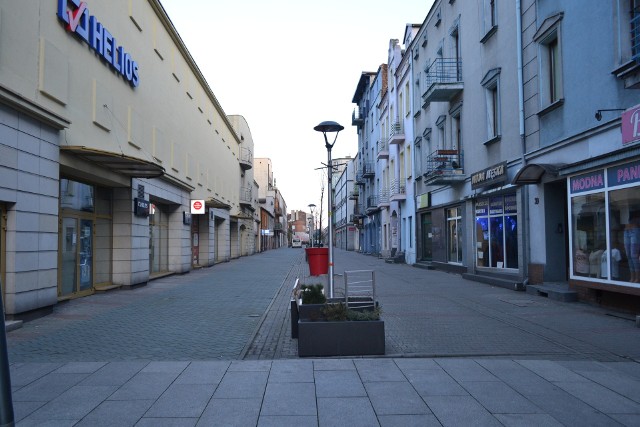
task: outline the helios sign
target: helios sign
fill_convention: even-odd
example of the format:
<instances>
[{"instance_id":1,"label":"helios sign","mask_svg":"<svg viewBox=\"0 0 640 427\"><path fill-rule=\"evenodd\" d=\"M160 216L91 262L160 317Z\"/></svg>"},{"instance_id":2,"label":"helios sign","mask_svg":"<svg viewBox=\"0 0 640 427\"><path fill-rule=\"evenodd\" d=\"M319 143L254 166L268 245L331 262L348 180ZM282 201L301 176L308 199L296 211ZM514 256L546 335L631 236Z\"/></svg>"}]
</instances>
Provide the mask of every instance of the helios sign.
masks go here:
<instances>
[{"instance_id":1,"label":"helios sign","mask_svg":"<svg viewBox=\"0 0 640 427\"><path fill-rule=\"evenodd\" d=\"M118 45L114 36L100 23L96 17L90 14L86 2L78 0L58 0L57 16L64 25L66 30L77 35L89 45L107 64L121 75L134 87L139 86L139 79L138 64L124 48Z\"/></svg>"}]
</instances>

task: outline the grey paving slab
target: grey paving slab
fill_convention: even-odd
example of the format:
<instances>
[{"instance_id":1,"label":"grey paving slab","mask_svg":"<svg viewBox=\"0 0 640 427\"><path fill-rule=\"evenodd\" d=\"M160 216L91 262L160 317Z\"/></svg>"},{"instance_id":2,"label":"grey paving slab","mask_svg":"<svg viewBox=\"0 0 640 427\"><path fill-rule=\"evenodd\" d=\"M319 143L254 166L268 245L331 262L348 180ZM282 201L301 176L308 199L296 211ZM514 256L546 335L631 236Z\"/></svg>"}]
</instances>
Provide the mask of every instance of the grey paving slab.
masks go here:
<instances>
[{"instance_id":1,"label":"grey paving slab","mask_svg":"<svg viewBox=\"0 0 640 427\"><path fill-rule=\"evenodd\" d=\"M575 373L556 362L545 360L518 360L518 363L550 382L586 382L588 380L582 376Z\"/></svg>"},{"instance_id":2,"label":"grey paving slab","mask_svg":"<svg viewBox=\"0 0 640 427\"><path fill-rule=\"evenodd\" d=\"M215 387L209 384L202 385L198 384L172 384L149 409L145 415L146 417L159 418L175 417L182 418L199 418L205 409L215 391Z\"/></svg>"},{"instance_id":3,"label":"grey paving slab","mask_svg":"<svg viewBox=\"0 0 640 427\"><path fill-rule=\"evenodd\" d=\"M237 361L232 361L228 369L229 372L269 372L271 369L272 361L256 361L250 360L248 361L244 361L241 363Z\"/></svg>"},{"instance_id":4,"label":"grey paving slab","mask_svg":"<svg viewBox=\"0 0 640 427\"><path fill-rule=\"evenodd\" d=\"M313 361L309 360L275 360L272 364L268 381L269 383L282 382L305 382L314 383L314 368Z\"/></svg>"},{"instance_id":5,"label":"grey paving slab","mask_svg":"<svg viewBox=\"0 0 640 427\"><path fill-rule=\"evenodd\" d=\"M555 385L601 412L608 414L640 414L640 404L631 400L626 397L612 391L594 382L556 382Z\"/></svg>"},{"instance_id":6,"label":"grey paving slab","mask_svg":"<svg viewBox=\"0 0 640 427\"><path fill-rule=\"evenodd\" d=\"M565 425L570 426L617 426L621 425L612 418L598 411L591 406L572 395L562 390L545 394L528 396L527 398L546 413Z\"/></svg>"},{"instance_id":7,"label":"grey paving slab","mask_svg":"<svg viewBox=\"0 0 640 427\"><path fill-rule=\"evenodd\" d=\"M260 427L318 427L317 416L260 416L258 422L257 426Z\"/></svg>"},{"instance_id":8,"label":"grey paving slab","mask_svg":"<svg viewBox=\"0 0 640 427\"><path fill-rule=\"evenodd\" d=\"M256 425L260 412L262 398L219 399L214 397L208 404L197 425L202 427L217 426L242 427Z\"/></svg>"},{"instance_id":9,"label":"grey paving slab","mask_svg":"<svg viewBox=\"0 0 640 427\"><path fill-rule=\"evenodd\" d=\"M261 409L261 415L286 416L317 416L315 387L313 383L293 383L289 382L281 383L270 383L267 384Z\"/></svg>"},{"instance_id":10,"label":"grey paving slab","mask_svg":"<svg viewBox=\"0 0 640 427\"><path fill-rule=\"evenodd\" d=\"M622 396L624 396L640 404L640 380L636 379L633 377L626 376L619 372L608 369L605 371L579 371L580 375Z\"/></svg>"},{"instance_id":11,"label":"grey paving slab","mask_svg":"<svg viewBox=\"0 0 640 427\"><path fill-rule=\"evenodd\" d=\"M360 377L355 370L341 370L331 371L321 370L315 372L315 384L317 397L366 397L367 394Z\"/></svg>"},{"instance_id":12,"label":"grey paving slab","mask_svg":"<svg viewBox=\"0 0 640 427\"><path fill-rule=\"evenodd\" d=\"M610 417L617 421L619 423L625 426L631 427L635 427L640 425L640 414L610 414Z\"/></svg>"},{"instance_id":13,"label":"grey paving slab","mask_svg":"<svg viewBox=\"0 0 640 427\"><path fill-rule=\"evenodd\" d=\"M158 399L177 377L176 373L140 372L133 377L126 383L119 388L109 397L109 400L154 400Z\"/></svg>"},{"instance_id":14,"label":"grey paving slab","mask_svg":"<svg viewBox=\"0 0 640 427\"><path fill-rule=\"evenodd\" d=\"M179 375L174 384L208 384L215 385L219 384L230 365L230 361L193 361Z\"/></svg>"},{"instance_id":15,"label":"grey paving slab","mask_svg":"<svg viewBox=\"0 0 640 427\"><path fill-rule=\"evenodd\" d=\"M442 425L433 414L426 415L425 413L420 415L378 415L378 420L381 427L437 427Z\"/></svg>"},{"instance_id":16,"label":"grey paving slab","mask_svg":"<svg viewBox=\"0 0 640 427\"><path fill-rule=\"evenodd\" d=\"M533 426L540 427L562 427L563 425L552 417L547 414L495 414L495 417L506 427L529 427Z\"/></svg>"},{"instance_id":17,"label":"grey paving slab","mask_svg":"<svg viewBox=\"0 0 640 427\"><path fill-rule=\"evenodd\" d=\"M195 426L198 421L197 419L181 418L148 418L144 417L136 425L136 427L191 427Z\"/></svg>"},{"instance_id":18,"label":"grey paving slab","mask_svg":"<svg viewBox=\"0 0 640 427\"><path fill-rule=\"evenodd\" d=\"M46 404L41 407L26 418L26 420L80 420L101 404L104 400L117 389L112 386L74 386Z\"/></svg>"},{"instance_id":19,"label":"grey paving slab","mask_svg":"<svg viewBox=\"0 0 640 427\"><path fill-rule=\"evenodd\" d=\"M402 371L411 384L421 396L455 396L468 395L467 391L447 373L442 368L438 367L433 369L419 370L408 370Z\"/></svg>"},{"instance_id":20,"label":"grey paving slab","mask_svg":"<svg viewBox=\"0 0 640 427\"><path fill-rule=\"evenodd\" d=\"M560 390L554 385L514 360L480 359L476 362L481 365L499 379L524 396L526 396L552 393Z\"/></svg>"},{"instance_id":21,"label":"grey paving slab","mask_svg":"<svg viewBox=\"0 0 640 427\"><path fill-rule=\"evenodd\" d=\"M61 374L71 373L84 374L91 374L97 371L107 364L105 362L71 362L65 364L54 371L54 373Z\"/></svg>"},{"instance_id":22,"label":"grey paving slab","mask_svg":"<svg viewBox=\"0 0 640 427\"><path fill-rule=\"evenodd\" d=\"M64 364L58 363L17 363L10 366L11 384L14 387L23 387L52 372Z\"/></svg>"},{"instance_id":23,"label":"grey paving slab","mask_svg":"<svg viewBox=\"0 0 640 427\"><path fill-rule=\"evenodd\" d=\"M341 370L357 370L353 359L317 359L313 361L315 371L326 370L332 371Z\"/></svg>"},{"instance_id":24,"label":"grey paving slab","mask_svg":"<svg viewBox=\"0 0 640 427\"><path fill-rule=\"evenodd\" d=\"M45 421L39 420L30 420L26 419L28 420L23 420L20 424L21 427L70 427L75 425L79 420L49 420Z\"/></svg>"},{"instance_id":25,"label":"grey paving slab","mask_svg":"<svg viewBox=\"0 0 640 427\"><path fill-rule=\"evenodd\" d=\"M141 371L143 373L159 373L180 374L186 369L189 364L188 362L153 361L147 364Z\"/></svg>"},{"instance_id":26,"label":"grey paving slab","mask_svg":"<svg viewBox=\"0 0 640 427\"><path fill-rule=\"evenodd\" d=\"M379 381L383 382L398 381L406 381L405 377L392 359L359 359L353 361L363 382L374 382Z\"/></svg>"},{"instance_id":27,"label":"grey paving slab","mask_svg":"<svg viewBox=\"0 0 640 427\"><path fill-rule=\"evenodd\" d=\"M421 370L439 369L441 367L433 359L419 358L397 358L393 360L400 370L404 372L408 370L412 371Z\"/></svg>"},{"instance_id":28,"label":"grey paving slab","mask_svg":"<svg viewBox=\"0 0 640 427\"><path fill-rule=\"evenodd\" d=\"M54 399L81 381L86 378L87 374L48 374L13 393L13 401L49 401Z\"/></svg>"},{"instance_id":29,"label":"grey paving slab","mask_svg":"<svg viewBox=\"0 0 640 427\"><path fill-rule=\"evenodd\" d=\"M214 398L263 398L264 392L267 384L268 372L260 371L245 372L243 371L228 371L223 378L214 394Z\"/></svg>"},{"instance_id":30,"label":"grey paving slab","mask_svg":"<svg viewBox=\"0 0 640 427\"><path fill-rule=\"evenodd\" d=\"M372 405L377 415L392 415L403 414L407 415L418 414L431 414L431 412L420 396L410 384L406 382L370 382L364 384L366 390Z\"/></svg>"},{"instance_id":31,"label":"grey paving slab","mask_svg":"<svg viewBox=\"0 0 640 427\"><path fill-rule=\"evenodd\" d=\"M33 401L29 402L21 401L13 401L14 421L19 422L28 416L47 403L47 401Z\"/></svg>"},{"instance_id":32,"label":"grey paving slab","mask_svg":"<svg viewBox=\"0 0 640 427\"><path fill-rule=\"evenodd\" d=\"M460 382L496 381L498 379L474 360L468 359L440 359L435 362L453 378L457 381Z\"/></svg>"},{"instance_id":33,"label":"grey paving slab","mask_svg":"<svg viewBox=\"0 0 640 427\"><path fill-rule=\"evenodd\" d=\"M147 364L147 362L135 361L130 362L111 362L107 364L87 377L78 384L83 385L109 385L120 386L124 384L141 371Z\"/></svg>"},{"instance_id":34,"label":"grey paving slab","mask_svg":"<svg viewBox=\"0 0 640 427\"><path fill-rule=\"evenodd\" d=\"M380 426L377 418L369 399L361 397L352 397L348 398L318 398L318 423L319 427L341 427L345 426L356 427L369 427Z\"/></svg>"},{"instance_id":35,"label":"grey paving slab","mask_svg":"<svg viewBox=\"0 0 640 427\"><path fill-rule=\"evenodd\" d=\"M450 426L454 427L461 426L501 426L501 423L473 398L469 396L428 396L424 399L431 410L443 426Z\"/></svg>"},{"instance_id":36,"label":"grey paving slab","mask_svg":"<svg viewBox=\"0 0 640 427\"><path fill-rule=\"evenodd\" d=\"M497 382L464 382L461 384L469 393L473 397L492 414L525 414L540 413L543 411L536 406L505 383L496 381Z\"/></svg>"},{"instance_id":37,"label":"grey paving slab","mask_svg":"<svg viewBox=\"0 0 640 427\"><path fill-rule=\"evenodd\" d=\"M104 401L80 421L77 425L79 427L97 427L126 426L134 426L144 415L154 402L153 400L131 400L129 401Z\"/></svg>"}]
</instances>

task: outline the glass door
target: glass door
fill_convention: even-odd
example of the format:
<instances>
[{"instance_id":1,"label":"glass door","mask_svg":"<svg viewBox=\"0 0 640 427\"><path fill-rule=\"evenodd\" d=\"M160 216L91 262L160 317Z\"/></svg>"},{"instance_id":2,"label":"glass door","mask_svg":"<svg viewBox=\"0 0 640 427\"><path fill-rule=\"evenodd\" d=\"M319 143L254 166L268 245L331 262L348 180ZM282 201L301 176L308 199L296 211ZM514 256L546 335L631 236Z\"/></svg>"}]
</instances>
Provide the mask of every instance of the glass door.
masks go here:
<instances>
[{"instance_id":1,"label":"glass door","mask_svg":"<svg viewBox=\"0 0 640 427\"><path fill-rule=\"evenodd\" d=\"M62 228L60 234L62 238L60 254L61 260L60 284L58 293L60 297L70 297L78 293L89 291L92 289L93 279L93 221L89 219L84 219L68 216L62 217Z\"/></svg>"},{"instance_id":2,"label":"glass door","mask_svg":"<svg viewBox=\"0 0 640 427\"><path fill-rule=\"evenodd\" d=\"M421 232L422 254L422 260L427 261L432 261L433 257L432 248L433 239L432 228L432 221L430 213L426 213L421 216Z\"/></svg>"}]
</instances>

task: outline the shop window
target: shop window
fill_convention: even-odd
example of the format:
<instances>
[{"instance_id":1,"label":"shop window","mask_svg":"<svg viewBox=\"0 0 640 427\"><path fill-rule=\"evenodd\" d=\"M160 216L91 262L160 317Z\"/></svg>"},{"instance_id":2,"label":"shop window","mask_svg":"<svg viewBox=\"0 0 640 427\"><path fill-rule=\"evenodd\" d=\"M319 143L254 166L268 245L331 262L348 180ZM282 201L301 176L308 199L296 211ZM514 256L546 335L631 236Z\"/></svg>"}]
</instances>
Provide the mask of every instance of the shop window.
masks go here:
<instances>
[{"instance_id":1,"label":"shop window","mask_svg":"<svg viewBox=\"0 0 640 427\"><path fill-rule=\"evenodd\" d=\"M599 193L577 196L572 198L571 204L573 235L573 273L578 276L597 277L601 275L601 261L600 257L606 248L606 224L605 193Z\"/></svg>"},{"instance_id":2,"label":"shop window","mask_svg":"<svg viewBox=\"0 0 640 427\"><path fill-rule=\"evenodd\" d=\"M518 258L518 225L516 195L500 196L478 200L475 207L476 217L476 265L480 267L487 267L517 269L519 265Z\"/></svg>"},{"instance_id":3,"label":"shop window","mask_svg":"<svg viewBox=\"0 0 640 427\"><path fill-rule=\"evenodd\" d=\"M447 209L447 237L448 259L449 262L458 263L462 263L462 249L463 245L462 240L462 225L461 208L457 207L451 209Z\"/></svg>"},{"instance_id":4,"label":"shop window","mask_svg":"<svg viewBox=\"0 0 640 427\"><path fill-rule=\"evenodd\" d=\"M606 247L602 255L600 277L634 283L640 283L640 202L637 197L638 187L609 191L609 221L610 251Z\"/></svg>"}]
</instances>

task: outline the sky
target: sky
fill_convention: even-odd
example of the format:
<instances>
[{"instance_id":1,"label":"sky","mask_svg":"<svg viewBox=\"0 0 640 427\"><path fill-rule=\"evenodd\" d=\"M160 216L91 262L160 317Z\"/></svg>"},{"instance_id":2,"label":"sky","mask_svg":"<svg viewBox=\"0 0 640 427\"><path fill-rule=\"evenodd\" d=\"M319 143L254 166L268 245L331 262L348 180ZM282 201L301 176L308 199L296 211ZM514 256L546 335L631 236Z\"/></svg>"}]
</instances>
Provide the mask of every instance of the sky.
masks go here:
<instances>
[{"instance_id":1,"label":"sky","mask_svg":"<svg viewBox=\"0 0 640 427\"><path fill-rule=\"evenodd\" d=\"M308 204L320 206L321 188L326 179L321 169L327 161L327 152L322 134L312 129L321 122L331 120L344 126L332 150L333 159L357 154L357 130L350 122L355 104L351 103L362 71L376 71L381 64L386 63L390 39L403 39L406 24L422 24L433 0L326 0L322 2L299 0L249 0L227 1L205 0L160 0L163 6L226 114L244 116L248 123L254 143L254 158L271 158L277 187L285 200L288 212L295 210L309 211Z\"/></svg>"}]
</instances>

